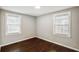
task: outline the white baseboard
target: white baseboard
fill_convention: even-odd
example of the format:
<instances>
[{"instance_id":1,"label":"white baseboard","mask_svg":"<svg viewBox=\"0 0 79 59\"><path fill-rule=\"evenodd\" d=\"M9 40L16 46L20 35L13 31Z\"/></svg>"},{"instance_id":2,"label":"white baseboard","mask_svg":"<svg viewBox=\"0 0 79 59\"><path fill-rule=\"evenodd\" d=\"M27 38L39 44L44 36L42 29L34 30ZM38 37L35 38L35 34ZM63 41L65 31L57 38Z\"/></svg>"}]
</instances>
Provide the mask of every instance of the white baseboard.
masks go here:
<instances>
[{"instance_id":1,"label":"white baseboard","mask_svg":"<svg viewBox=\"0 0 79 59\"><path fill-rule=\"evenodd\" d=\"M0 47L1 47L12 44L23 41L28 39L35 38L33 37L29 37L31 38L26 38L19 40L12 42L5 44L0 45Z\"/></svg>"},{"instance_id":2,"label":"white baseboard","mask_svg":"<svg viewBox=\"0 0 79 59\"><path fill-rule=\"evenodd\" d=\"M66 47L73 50L78 51L79 51L79 49L74 48L66 45L61 44L57 42L53 42L50 40L45 40L53 43L54 43L61 46ZM40 37L36 37L44 40L47 38Z\"/></svg>"}]
</instances>

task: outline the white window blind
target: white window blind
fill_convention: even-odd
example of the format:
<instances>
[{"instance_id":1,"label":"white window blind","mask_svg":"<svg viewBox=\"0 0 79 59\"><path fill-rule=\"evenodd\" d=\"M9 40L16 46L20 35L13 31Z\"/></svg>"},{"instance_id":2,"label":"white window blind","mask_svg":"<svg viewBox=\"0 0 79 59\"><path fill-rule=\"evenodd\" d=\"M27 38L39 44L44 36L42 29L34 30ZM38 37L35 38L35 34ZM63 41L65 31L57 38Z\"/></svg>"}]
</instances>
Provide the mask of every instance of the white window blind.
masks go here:
<instances>
[{"instance_id":1,"label":"white window blind","mask_svg":"<svg viewBox=\"0 0 79 59\"><path fill-rule=\"evenodd\" d=\"M67 36L70 36L70 12L66 12L64 13L54 14L53 23L53 33L56 34L63 34Z\"/></svg>"},{"instance_id":2,"label":"white window blind","mask_svg":"<svg viewBox=\"0 0 79 59\"><path fill-rule=\"evenodd\" d=\"M9 33L21 33L21 16L20 15L10 14L12 13L7 13L6 16L6 28L7 32L6 30L7 35Z\"/></svg>"}]
</instances>

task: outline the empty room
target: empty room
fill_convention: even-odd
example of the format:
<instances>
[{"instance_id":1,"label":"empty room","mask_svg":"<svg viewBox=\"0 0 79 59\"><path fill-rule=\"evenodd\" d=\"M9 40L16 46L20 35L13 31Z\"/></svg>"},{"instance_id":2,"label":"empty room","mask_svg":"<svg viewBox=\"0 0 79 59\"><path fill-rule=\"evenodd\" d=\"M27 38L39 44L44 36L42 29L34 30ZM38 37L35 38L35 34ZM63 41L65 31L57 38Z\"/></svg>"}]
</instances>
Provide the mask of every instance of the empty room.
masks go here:
<instances>
[{"instance_id":1,"label":"empty room","mask_svg":"<svg viewBox=\"0 0 79 59\"><path fill-rule=\"evenodd\" d=\"M0 51L3 52L78 52L79 50L79 6L0 6Z\"/></svg>"}]
</instances>

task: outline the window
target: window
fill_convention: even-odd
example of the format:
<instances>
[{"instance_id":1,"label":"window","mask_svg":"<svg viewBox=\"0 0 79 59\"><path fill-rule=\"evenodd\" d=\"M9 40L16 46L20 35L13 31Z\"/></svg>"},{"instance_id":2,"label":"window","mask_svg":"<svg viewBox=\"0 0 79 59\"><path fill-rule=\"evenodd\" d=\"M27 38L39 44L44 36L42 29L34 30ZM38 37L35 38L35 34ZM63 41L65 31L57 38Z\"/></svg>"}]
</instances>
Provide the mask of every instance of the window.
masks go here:
<instances>
[{"instance_id":1,"label":"window","mask_svg":"<svg viewBox=\"0 0 79 59\"><path fill-rule=\"evenodd\" d=\"M10 14L12 13L7 13L6 16L6 31L7 35L9 32L10 34L13 33L21 33L21 27L20 29L21 25L21 16L20 15Z\"/></svg>"},{"instance_id":2,"label":"window","mask_svg":"<svg viewBox=\"0 0 79 59\"><path fill-rule=\"evenodd\" d=\"M54 34L58 34L67 35L65 36L70 37L70 12L66 12L64 13L54 14L53 25L53 32Z\"/></svg>"}]
</instances>

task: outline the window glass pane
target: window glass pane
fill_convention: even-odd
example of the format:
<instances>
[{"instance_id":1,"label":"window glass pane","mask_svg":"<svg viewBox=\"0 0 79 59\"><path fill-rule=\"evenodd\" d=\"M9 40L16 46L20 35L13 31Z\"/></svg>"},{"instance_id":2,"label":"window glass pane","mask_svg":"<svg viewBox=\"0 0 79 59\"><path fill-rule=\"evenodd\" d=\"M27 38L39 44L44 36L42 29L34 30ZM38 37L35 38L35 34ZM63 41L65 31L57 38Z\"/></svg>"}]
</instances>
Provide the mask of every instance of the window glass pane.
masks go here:
<instances>
[{"instance_id":1,"label":"window glass pane","mask_svg":"<svg viewBox=\"0 0 79 59\"><path fill-rule=\"evenodd\" d=\"M8 25L8 32L19 32L20 31L20 27L17 25Z\"/></svg>"},{"instance_id":2,"label":"window glass pane","mask_svg":"<svg viewBox=\"0 0 79 59\"><path fill-rule=\"evenodd\" d=\"M7 18L7 24L20 24L20 19L17 18L19 17L15 17L9 16Z\"/></svg>"},{"instance_id":3,"label":"window glass pane","mask_svg":"<svg viewBox=\"0 0 79 59\"><path fill-rule=\"evenodd\" d=\"M64 15L66 16L59 16L54 19L56 19L55 22L57 24L68 24L68 15Z\"/></svg>"}]
</instances>

